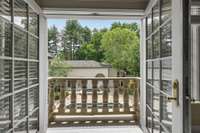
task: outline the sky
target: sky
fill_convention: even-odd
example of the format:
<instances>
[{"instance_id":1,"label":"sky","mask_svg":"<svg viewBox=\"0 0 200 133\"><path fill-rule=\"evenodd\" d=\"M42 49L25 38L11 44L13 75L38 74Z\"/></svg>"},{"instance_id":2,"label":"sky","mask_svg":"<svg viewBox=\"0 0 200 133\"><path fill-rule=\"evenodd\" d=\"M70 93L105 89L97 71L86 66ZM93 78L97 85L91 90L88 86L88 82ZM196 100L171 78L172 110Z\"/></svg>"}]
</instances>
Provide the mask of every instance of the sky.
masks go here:
<instances>
[{"instance_id":1,"label":"sky","mask_svg":"<svg viewBox=\"0 0 200 133\"><path fill-rule=\"evenodd\" d=\"M138 20L96 20L92 19L86 20L81 19L80 21L79 19L79 23L84 27L86 26L89 27L92 31L94 28L99 29L106 28L110 28L112 23L115 22L127 23L131 23L135 22L139 24L141 22ZM52 27L54 24L58 29L60 31L64 28L66 20L64 19L48 19L48 27Z\"/></svg>"}]
</instances>

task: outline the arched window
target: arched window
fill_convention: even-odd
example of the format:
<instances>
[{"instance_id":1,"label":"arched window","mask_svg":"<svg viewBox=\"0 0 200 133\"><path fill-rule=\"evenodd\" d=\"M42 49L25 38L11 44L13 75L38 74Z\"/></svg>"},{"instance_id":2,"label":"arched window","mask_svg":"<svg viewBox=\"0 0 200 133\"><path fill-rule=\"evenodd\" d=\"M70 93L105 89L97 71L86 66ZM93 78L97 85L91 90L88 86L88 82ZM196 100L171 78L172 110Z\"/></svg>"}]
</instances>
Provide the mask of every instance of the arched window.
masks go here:
<instances>
[{"instance_id":1,"label":"arched window","mask_svg":"<svg viewBox=\"0 0 200 133\"><path fill-rule=\"evenodd\" d=\"M95 76L98 77L106 77L103 75L105 74L99 73Z\"/></svg>"}]
</instances>

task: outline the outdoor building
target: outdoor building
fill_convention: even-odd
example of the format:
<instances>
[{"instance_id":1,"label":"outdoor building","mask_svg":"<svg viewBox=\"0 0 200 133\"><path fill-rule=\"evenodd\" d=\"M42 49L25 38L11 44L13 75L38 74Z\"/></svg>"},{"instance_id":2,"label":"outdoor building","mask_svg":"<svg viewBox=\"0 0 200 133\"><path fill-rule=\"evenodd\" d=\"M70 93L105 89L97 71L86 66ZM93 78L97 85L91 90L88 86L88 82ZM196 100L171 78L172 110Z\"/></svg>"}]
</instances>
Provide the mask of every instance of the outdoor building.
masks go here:
<instances>
[{"instance_id":1,"label":"outdoor building","mask_svg":"<svg viewBox=\"0 0 200 133\"><path fill-rule=\"evenodd\" d=\"M117 77L118 71L116 69L112 68L112 66L108 64L102 63L96 61L90 60L67 60L69 61L65 61L65 62L70 69L68 73L67 72L67 77Z\"/></svg>"},{"instance_id":2,"label":"outdoor building","mask_svg":"<svg viewBox=\"0 0 200 133\"><path fill-rule=\"evenodd\" d=\"M0 0L0 133L71 133L75 132L116 133L200 133L200 53L200 1L198 0ZM77 19L133 19L140 22L140 77L113 77L106 67L106 72L96 74L96 69L89 73L85 70L79 74L87 75L87 77L76 76L76 72L72 71L73 77L48 77L48 29L47 18L61 19L59 18L68 19L72 18ZM91 61L94 64L102 67L104 64Z\"/></svg>"}]
</instances>

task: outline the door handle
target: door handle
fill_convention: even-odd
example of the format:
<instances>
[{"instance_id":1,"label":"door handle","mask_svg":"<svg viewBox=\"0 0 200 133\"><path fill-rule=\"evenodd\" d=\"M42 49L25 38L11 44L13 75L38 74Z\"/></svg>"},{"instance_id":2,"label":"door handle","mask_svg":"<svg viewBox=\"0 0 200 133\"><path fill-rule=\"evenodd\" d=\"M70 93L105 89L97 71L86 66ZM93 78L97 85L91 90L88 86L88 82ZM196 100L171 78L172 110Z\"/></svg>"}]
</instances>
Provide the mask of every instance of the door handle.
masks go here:
<instances>
[{"instance_id":1,"label":"door handle","mask_svg":"<svg viewBox=\"0 0 200 133\"><path fill-rule=\"evenodd\" d=\"M179 104L179 81L178 80L174 80L172 84L172 94L173 92L172 96L173 95L172 97L168 97L168 100L171 101L176 101L177 107Z\"/></svg>"}]
</instances>

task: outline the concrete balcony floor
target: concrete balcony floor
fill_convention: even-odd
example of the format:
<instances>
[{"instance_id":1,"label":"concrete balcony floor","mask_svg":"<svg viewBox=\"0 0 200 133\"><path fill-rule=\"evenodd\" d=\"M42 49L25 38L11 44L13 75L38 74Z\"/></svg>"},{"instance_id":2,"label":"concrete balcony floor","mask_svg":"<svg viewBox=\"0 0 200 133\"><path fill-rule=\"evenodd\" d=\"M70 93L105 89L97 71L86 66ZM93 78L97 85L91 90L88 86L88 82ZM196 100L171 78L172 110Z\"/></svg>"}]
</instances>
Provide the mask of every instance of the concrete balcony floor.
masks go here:
<instances>
[{"instance_id":1,"label":"concrete balcony floor","mask_svg":"<svg viewBox=\"0 0 200 133\"><path fill-rule=\"evenodd\" d=\"M58 128L49 128L47 132L48 133L143 133L139 126L134 125L132 126L99 126L83 127L74 127Z\"/></svg>"}]
</instances>

